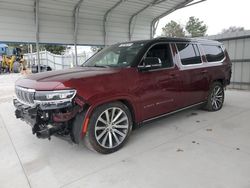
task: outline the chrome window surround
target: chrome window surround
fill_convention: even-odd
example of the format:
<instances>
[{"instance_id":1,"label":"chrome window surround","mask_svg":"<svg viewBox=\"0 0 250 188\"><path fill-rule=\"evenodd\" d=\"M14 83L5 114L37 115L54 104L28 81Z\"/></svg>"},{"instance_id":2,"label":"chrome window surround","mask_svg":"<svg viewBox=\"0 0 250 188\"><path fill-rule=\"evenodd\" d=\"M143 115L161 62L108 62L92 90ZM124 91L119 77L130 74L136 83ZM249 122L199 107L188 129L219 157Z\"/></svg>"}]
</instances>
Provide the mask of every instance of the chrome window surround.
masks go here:
<instances>
[{"instance_id":1,"label":"chrome window surround","mask_svg":"<svg viewBox=\"0 0 250 188\"><path fill-rule=\"evenodd\" d=\"M206 55L204 48L201 46L204 44L200 44L199 48L203 50L202 51L205 57L206 61L205 63L216 63L214 64L219 63L223 63L221 62L225 61L226 57L225 50L226 50L224 46L225 45L213 45L209 44L209 46L217 46L221 48L224 55L223 59L219 61L208 61ZM205 43L204 45L206 45Z\"/></svg>"},{"instance_id":2,"label":"chrome window surround","mask_svg":"<svg viewBox=\"0 0 250 188\"><path fill-rule=\"evenodd\" d=\"M173 42L174 46L175 44L176 49L178 50L176 44L181 43L188 43L192 44L197 45L200 55L201 59L201 63L197 64L184 65L181 63L181 59L179 54L179 50L178 52L177 50L178 62L177 63L179 64L180 70L186 70L200 68L204 68L209 67L218 66L222 65L226 58L225 54L225 50L223 50L223 45L215 45L216 46L220 46L222 49L224 53L224 58L220 61L211 62L203 61L202 56L204 55L205 57L205 53L204 50L201 45L202 45L202 44L195 42ZM214 45L215 44L208 44L210 45Z\"/></svg>"},{"instance_id":3,"label":"chrome window surround","mask_svg":"<svg viewBox=\"0 0 250 188\"><path fill-rule=\"evenodd\" d=\"M203 63L202 56L202 54L199 47L198 43L190 42L175 42L174 44L177 51L178 52L177 55L179 57L178 60L181 66L184 67L195 67L203 65L204 61ZM178 49L176 44L187 44L196 45L200 56L201 62L202 63L191 64L183 65L181 60L180 53Z\"/></svg>"},{"instance_id":4,"label":"chrome window surround","mask_svg":"<svg viewBox=\"0 0 250 188\"><path fill-rule=\"evenodd\" d=\"M143 61L147 54L154 46L164 44L168 45L170 50L170 54L168 55L171 55L172 65L171 67L163 67L150 70L147 71L150 72L160 71L164 70L173 69L175 68L175 62L173 58L173 53L171 45L172 42L166 42L162 41L164 42L157 42L151 45L144 54L139 63L137 66L137 71L140 67L144 67L139 65L143 62Z\"/></svg>"}]
</instances>

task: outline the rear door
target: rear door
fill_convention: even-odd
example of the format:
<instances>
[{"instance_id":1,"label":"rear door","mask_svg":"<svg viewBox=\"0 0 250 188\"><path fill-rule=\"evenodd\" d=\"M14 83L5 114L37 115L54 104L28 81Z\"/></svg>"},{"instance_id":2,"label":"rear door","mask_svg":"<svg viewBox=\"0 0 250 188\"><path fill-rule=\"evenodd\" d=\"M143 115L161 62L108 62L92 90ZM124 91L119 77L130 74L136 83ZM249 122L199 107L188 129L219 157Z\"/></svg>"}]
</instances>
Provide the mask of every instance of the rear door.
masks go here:
<instances>
[{"instance_id":1,"label":"rear door","mask_svg":"<svg viewBox=\"0 0 250 188\"><path fill-rule=\"evenodd\" d=\"M205 100L208 86L209 85L208 74L207 68L204 67L198 46L196 45L198 44L186 43L176 43L177 50L178 52L180 71L181 87L182 93L181 91L182 98L181 103L182 101L182 107L188 106L194 104L201 102Z\"/></svg>"},{"instance_id":2,"label":"rear door","mask_svg":"<svg viewBox=\"0 0 250 188\"><path fill-rule=\"evenodd\" d=\"M140 66L143 67L143 60L141 65L137 68L139 69L138 75L139 79L139 90L140 103L142 111L142 115L144 120L169 112L176 109L176 103L180 100L179 96L180 86L179 71L177 66L173 62L170 47L168 43L161 43L155 45L151 47L144 57L155 57L159 58L161 65L156 68L152 68L146 71L140 71Z\"/></svg>"}]
</instances>

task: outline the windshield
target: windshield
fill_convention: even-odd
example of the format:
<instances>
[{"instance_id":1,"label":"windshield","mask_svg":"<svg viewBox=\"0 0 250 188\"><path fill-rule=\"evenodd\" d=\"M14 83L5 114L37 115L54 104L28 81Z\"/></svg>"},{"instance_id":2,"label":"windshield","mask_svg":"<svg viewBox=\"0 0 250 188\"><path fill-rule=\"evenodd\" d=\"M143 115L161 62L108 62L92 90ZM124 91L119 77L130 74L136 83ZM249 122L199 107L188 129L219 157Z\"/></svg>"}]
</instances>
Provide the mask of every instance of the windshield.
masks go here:
<instances>
[{"instance_id":1,"label":"windshield","mask_svg":"<svg viewBox=\"0 0 250 188\"><path fill-rule=\"evenodd\" d=\"M83 64L83 66L92 67L125 67L130 66L133 61L138 53L140 51L144 44L144 42L138 42L134 43L129 43L117 44L104 49L99 52L92 57Z\"/></svg>"}]
</instances>

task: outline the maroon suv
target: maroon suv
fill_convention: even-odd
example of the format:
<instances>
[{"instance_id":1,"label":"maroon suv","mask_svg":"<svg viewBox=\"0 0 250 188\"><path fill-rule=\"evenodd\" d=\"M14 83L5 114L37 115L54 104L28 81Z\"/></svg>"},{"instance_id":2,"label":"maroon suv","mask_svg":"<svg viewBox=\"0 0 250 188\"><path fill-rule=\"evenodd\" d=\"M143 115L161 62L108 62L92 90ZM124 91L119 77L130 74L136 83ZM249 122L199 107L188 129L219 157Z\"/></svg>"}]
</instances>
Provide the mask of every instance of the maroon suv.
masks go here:
<instances>
[{"instance_id":1,"label":"maroon suv","mask_svg":"<svg viewBox=\"0 0 250 188\"><path fill-rule=\"evenodd\" d=\"M69 135L75 143L79 143L84 139L89 147L101 153L111 153L122 147L130 135L132 128L150 120L196 105L201 105L209 111L216 111L222 109L224 98L224 87L230 83L231 71L231 63L228 55L222 44L216 41L192 39L158 38L153 40L129 42L116 44L104 49L89 59L80 67L70 69L34 74L18 80L15 87L17 99L13 99L16 110L15 115L31 125L33 134L40 138L50 138L53 134L61 136Z\"/></svg>"}]
</instances>

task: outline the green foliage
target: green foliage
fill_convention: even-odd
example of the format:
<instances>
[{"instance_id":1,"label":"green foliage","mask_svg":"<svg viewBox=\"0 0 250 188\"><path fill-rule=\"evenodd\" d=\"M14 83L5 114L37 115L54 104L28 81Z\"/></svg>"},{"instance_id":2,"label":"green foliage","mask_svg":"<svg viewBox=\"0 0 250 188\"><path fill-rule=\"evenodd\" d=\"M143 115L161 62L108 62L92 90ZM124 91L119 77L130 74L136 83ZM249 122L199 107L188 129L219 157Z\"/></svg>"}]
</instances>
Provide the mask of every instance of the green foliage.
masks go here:
<instances>
[{"instance_id":1,"label":"green foliage","mask_svg":"<svg viewBox=\"0 0 250 188\"><path fill-rule=\"evenodd\" d=\"M43 46L45 47L44 48L48 51L54 54L56 54L61 55L64 51L65 53L66 47L66 46L61 45L57 45L47 44Z\"/></svg>"},{"instance_id":2,"label":"green foliage","mask_svg":"<svg viewBox=\"0 0 250 188\"><path fill-rule=\"evenodd\" d=\"M200 37L205 36L206 33L208 28L206 24L204 24L204 22L199 20L199 18L196 18L192 16L193 17L190 17L188 22L187 23L185 28L187 32L192 36L190 37Z\"/></svg>"},{"instance_id":3,"label":"green foliage","mask_svg":"<svg viewBox=\"0 0 250 188\"><path fill-rule=\"evenodd\" d=\"M226 29L223 29L221 33L221 34L232 33L246 30L243 28L245 27L240 27L232 26Z\"/></svg>"},{"instance_id":4,"label":"green foliage","mask_svg":"<svg viewBox=\"0 0 250 188\"><path fill-rule=\"evenodd\" d=\"M202 23L204 22L199 20L199 19L192 16L192 18L191 16L186 24L185 29L179 24L176 22L172 20L168 23L162 29L162 36L173 37L183 37L187 36L196 37L200 37L205 36L206 32L207 32L207 28L206 24Z\"/></svg>"},{"instance_id":5,"label":"green foliage","mask_svg":"<svg viewBox=\"0 0 250 188\"><path fill-rule=\"evenodd\" d=\"M172 20L170 22L165 25L166 26L162 28L162 36L173 37L184 37L185 35L185 34L184 30L182 26L176 22Z\"/></svg>"}]
</instances>

